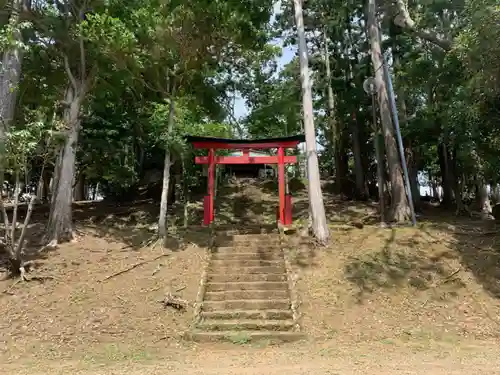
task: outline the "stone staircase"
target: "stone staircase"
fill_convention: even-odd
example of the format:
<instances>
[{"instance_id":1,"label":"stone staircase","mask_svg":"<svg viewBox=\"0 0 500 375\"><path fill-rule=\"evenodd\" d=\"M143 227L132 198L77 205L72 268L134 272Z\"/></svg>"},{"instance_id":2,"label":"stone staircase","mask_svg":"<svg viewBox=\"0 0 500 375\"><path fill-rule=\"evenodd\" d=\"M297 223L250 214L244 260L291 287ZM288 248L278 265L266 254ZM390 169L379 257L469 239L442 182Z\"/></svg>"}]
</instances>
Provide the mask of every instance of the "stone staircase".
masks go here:
<instances>
[{"instance_id":1,"label":"stone staircase","mask_svg":"<svg viewBox=\"0 0 500 375\"><path fill-rule=\"evenodd\" d=\"M195 313L195 324L190 337L196 341L213 341L226 340L238 342L247 342L257 340L282 341L290 341L302 338L292 307L291 286L287 273L284 253L281 248L278 234L256 234L234 235L231 240L215 240L215 245L210 254L210 258L200 288L199 305Z\"/></svg>"}]
</instances>

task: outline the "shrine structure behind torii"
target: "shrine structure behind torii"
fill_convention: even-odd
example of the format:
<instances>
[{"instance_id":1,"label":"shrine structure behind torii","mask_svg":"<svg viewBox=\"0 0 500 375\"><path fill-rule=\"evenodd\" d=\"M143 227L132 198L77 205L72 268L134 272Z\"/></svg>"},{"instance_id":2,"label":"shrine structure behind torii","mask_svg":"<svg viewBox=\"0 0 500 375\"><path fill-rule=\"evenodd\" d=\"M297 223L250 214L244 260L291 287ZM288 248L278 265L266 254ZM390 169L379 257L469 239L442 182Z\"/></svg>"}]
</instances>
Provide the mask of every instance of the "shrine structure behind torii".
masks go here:
<instances>
[{"instance_id":1,"label":"shrine structure behind torii","mask_svg":"<svg viewBox=\"0 0 500 375\"><path fill-rule=\"evenodd\" d=\"M277 217L282 225L288 225L292 224L292 206L291 195L286 195L285 182L285 164L289 164L298 162L296 156L286 156L286 149L294 148L300 143L305 141L304 134L287 137L252 140L216 138L210 137L187 136L186 141L192 144L195 149L208 149L208 156L195 157L195 164L208 164L208 192L204 199L204 225L208 225L213 222L215 217L214 204L214 195L215 165L240 164L278 164L279 202L279 208ZM254 157L250 156L250 149L277 149L277 155L273 156L262 156ZM218 149L223 149L242 150L242 156L216 156L214 152Z\"/></svg>"}]
</instances>

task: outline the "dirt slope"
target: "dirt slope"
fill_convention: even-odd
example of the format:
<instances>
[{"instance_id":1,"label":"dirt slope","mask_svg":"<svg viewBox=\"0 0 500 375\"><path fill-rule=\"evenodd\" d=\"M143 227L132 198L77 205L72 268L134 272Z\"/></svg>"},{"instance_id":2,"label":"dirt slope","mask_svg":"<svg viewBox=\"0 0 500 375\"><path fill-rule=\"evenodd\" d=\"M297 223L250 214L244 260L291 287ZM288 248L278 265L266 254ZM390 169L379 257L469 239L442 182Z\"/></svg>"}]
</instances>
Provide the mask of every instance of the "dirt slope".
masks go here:
<instances>
[{"instance_id":1,"label":"dirt slope","mask_svg":"<svg viewBox=\"0 0 500 375\"><path fill-rule=\"evenodd\" d=\"M79 242L61 246L57 251L45 255L35 272L53 277L43 283L14 284L12 280L0 281L0 304L0 374L181 374L271 374L287 372L291 374L432 374L499 373L500 259L499 237L494 225L426 212L417 228L382 229L377 226L372 205L345 202L324 194L332 231L332 242L329 248L316 248L297 236L289 237L301 299L302 325L308 336L307 341L276 347L264 342L253 345L217 344L196 345L179 339L192 322L192 311L180 312L157 303L169 291L192 302L196 296L208 235L200 226L186 231L176 228L166 256L104 281L106 277L137 263L161 255L161 250L141 247L140 242L152 234L147 228L155 221L156 207L119 208L121 213L105 212L82 208L78 216ZM247 221L268 223L275 219L276 196L271 187L246 184L233 191L221 191L217 214L220 223L244 228ZM305 194L298 192L294 199L297 222L304 222L308 215ZM364 222L361 230L350 225L352 221ZM196 210L196 223L201 218Z\"/></svg>"},{"instance_id":2,"label":"dirt slope","mask_svg":"<svg viewBox=\"0 0 500 375\"><path fill-rule=\"evenodd\" d=\"M421 351L404 345L396 347L378 343L368 343L347 347L332 342L328 344L305 346L301 348L280 347L276 348L215 348L201 347L188 350L169 352L160 360L123 360L105 363L71 362L57 361L27 364L3 365L0 374L39 375L45 374L108 375L154 375L166 374L179 375L188 373L198 375L276 375L286 373L292 375L339 375L364 374L431 375L500 374L499 350L494 342L484 342L468 345L462 345L460 349L449 346L436 346L428 351Z\"/></svg>"}]
</instances>

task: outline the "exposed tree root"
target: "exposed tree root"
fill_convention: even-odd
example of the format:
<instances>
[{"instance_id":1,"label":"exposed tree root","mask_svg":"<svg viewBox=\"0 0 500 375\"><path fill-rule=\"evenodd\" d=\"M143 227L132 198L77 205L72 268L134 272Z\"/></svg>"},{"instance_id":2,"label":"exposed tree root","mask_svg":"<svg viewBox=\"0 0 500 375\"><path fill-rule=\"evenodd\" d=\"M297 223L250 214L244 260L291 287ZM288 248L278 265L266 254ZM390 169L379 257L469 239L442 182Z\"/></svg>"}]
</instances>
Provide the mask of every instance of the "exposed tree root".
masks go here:
<instances>
[{"instance_id":1,"label":"exposed tree root","mask_svg":"<svg viewBox=\"0 0 500 375\"><path fill-rule=\"evenodd\" d=\"M35 263L34 261L26 261L21 263L19 267L13 270L11 270L11 274L19 274L19 278L10 286L1 293L13 295L14 293L11 292L14 287L21 282L27 282L36 281L43 282L47 280L53 280L57 278L49 275L35 275L27 276Z\"/></svg>"},{"instance_id":2,"label":"exposed tree root","mask_svg":"<svg viewBox=\"0 0 500 375\"><path fill-rule=\"evenodd\" d=\"M29 262L25 262L27 263L23 263L19 268L20 274L20 279L23 281L28 281L30 280L26 275L29 269L28 267L30 266Z\"/></svg>"},{"instance_id":3,"label":"exposed tree root","mask_svg":"<svg viewBox=\"0 0 500 375\"><path fill-rule=\"evenodd\" d=\"M141 243L141 246L144 247L152 247L152 249L154 249L162 239L157 235L155 235Z\"/></svg>"},{"instance_id":4,"label":"exposed tree root","mask_svg":"<svg viewBox=\"0 0 500 375\"><path fill-rule=\"evenodd\" d=\"M99 282L103 282L128 272L138 267L161 258L170 255L168 254L164 253L152 259L151 259L139 262L127 268L108 276L101 280Z\"/></svg>"},{"instance_id":5,"label":"exposed tree root","mask_svg":"<svg viewBox=\"0 0 500 375\"><path fill-rule=\"evenodd\" d=\"M167 293L163 300L158 301L163 304L165 308L168 307L172 307L178 310L182 311L186 311L189 306L189 302L185 300L175 296L171 293Z\"/></svg>"},{"instance_id":6,"label":"exposed tree root","mask_svg":"<svg viewBox=\"0 0 500 375\"><path fill-rule=\"evenodd\" d=\"M429 289L434 289L443 284L445 284L452 280L455 275L456 275L462 270L462 266L460 266L454 271L442 279L439 280L432 285L431 285ZM425 307L429 301L429 299L426 299L422 305L422 307Z\"/></svg>"},{"instance_id":7,"label":"exposed tree root","mask_svg":"<svg viewBox=\"0 0 500 375\"><path fill-rule=\"evenodd\" d=\"M37 253L41 253L48 250L54 250L58 248L58 244L57 240L52 240L47 244L41 247L37 252Z\"/></svg>"}]
</instances>

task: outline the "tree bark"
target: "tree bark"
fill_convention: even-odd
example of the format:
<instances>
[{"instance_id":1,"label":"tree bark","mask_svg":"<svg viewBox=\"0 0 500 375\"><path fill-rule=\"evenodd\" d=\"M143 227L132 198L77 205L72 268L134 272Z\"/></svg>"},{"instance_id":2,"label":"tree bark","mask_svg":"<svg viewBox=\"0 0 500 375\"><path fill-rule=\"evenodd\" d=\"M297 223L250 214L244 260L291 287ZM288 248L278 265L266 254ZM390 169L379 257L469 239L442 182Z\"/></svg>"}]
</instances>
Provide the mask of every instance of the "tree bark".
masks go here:
<instances>
[{"instance_id":1,"label":"tree bark","mask_svg":"<svg viewBox=\"0 0 500 375\"><path fill-rule=\"evenodd\" d=\"M73 87L73 85L69 85L65 94L65 101L67 105L62 116L67 127L67 133L65 142L58 156L52 190L52 200L51 211L48 224L46 238L48 242L57 243L73 239L72 214L72 200L73 184L75 169L76 151L80 126L80 112L84 97L85 91L83 87Z\"/></svg>"},{"instance_id":2,"label":"tree bark","mask_svg":"<svg viewBox=\"0 0 500 375\"><path fill-rule=\"evenodd\" d=\"M376 100L375 95L376 94L372 93L372 113L373 123L372 127L373 133L373 140L375 152L377 172L377 180L378 194L381 223L384 226L386 218L385 211L385 186L386 184L384 171L386 170L385 165L385 161L383 156L382 147L382 142L380 138L380 133L376 113Z\"/></svg>"},{"instance_id":3,"label":"tree bark","mask_svg":"<svg viewBox=\"0 0 500 375\"><path fill-rule=\"evenodd\" d=\"M383 141L380 135L379 129L375 129L374 134L374 142L375 154L377 162L377 178L379 205L380 214L381 220L382 225L387 221L386 212L386 205L387 201L386 196L386 190L385 190L387 183L385 173L385 160L383 156Z\"/></svg>"},{"instance_id":4,"label":"tree bark","mask_svg":"<svg viewBox=\"0 0 500 375\"><path fill-rule=\"evenodd\" d=\"M182 166L182 168L183 200L183 228L187 228L189 224L189 204L190 198L188 182L188 172L186 168L186 156L184 153L181 160Z\"/></svg>"},{"instance_id":5,"label":"tree bark","mask_svg":"<svg viewBox=\"0 0 500 375\"><path fill-rule=\"evenodd\" d=\"M477 195L476 199L478 208L482 219L488 219L492 211L491 203L488 194L487 190L487 186L483 178L478 178L476 184L477 182Z\"/></svg>"},{"instance_id":6,"label":"tree bark","mask_svg":"<svg viewBox=\"0 0 500 375\"><path fill-rule=\"evenodd\" d=\"M469 207L466 207L463 201L463 185L465 181L463 179L460 181L457 179L453 185L452 187L454 191L455 201L456 210L455 212L456 216L460 215L465 214L470 216L470 212L468 208Z\"/></svg>"},{"instance_id":7,"label":"tree bark","mask_svg":"<svg viewBox=\"0 0 500 375\"><path fill-rule=\"evenodd\" d=\"M302 0L294 0L295 21L297 26L299 55L302 91L303 110L304 120L304 127L306 139L306 151L309 201L312 220L312 226L313 232L317 240L321 244L326 244L329 239L329 231L326 218L322 193L319 169L313 113L313 109L311 84L309 75L308 56L303 19Z\"/></svg>"},{"instance_id":8,"label":"tree bark","mask_svg":"<svg viewBox=\"0 0 500 375\"><path fill-rule=\"evenodd\" d=\"M418 157L417 152L413 149L411 141L406 141L405 156L407 161L407 165L410 184L414 206L416 210L420 210L420 191L418 181ZM400 120L403 129L407 127L408 123L408 119L405 88L402 82L397 82L396 88L398 97ZM393 39L393 54L394 64L397 69L401 71L401 57L402 53L396 42L395 35L391 35Z\"/></svg>"},{"instance_id":9,"label":"tree bark","mask_svg":"<svg viewBox=\"0 0 500 375\"><path fill-rule=\"evenodd\" d=\"M12 225L10 237L13 245L14 243L15 245L15 238L17 226L17 215L18 211L19 197L21 190L20 173L18 169L15 172L15 181L14 200L14 204L12 222L11 226Z\"/></svg>"},{"instance_id":10,"label":"tree bark","mask_svg":"<svg viewBox=\"0 0 500 375\"><path fill-rule=\"evenodd\" d=\"M48 167L43 167L43 169L41 172L40 178L38 182L36 195L37 194L38 199L43 202L46 202L49 193L50 187L51 172Z\"/></svg>"},{"instance_id":11,"label":"tree bark","mask_svg":"<svg viewBox=\"0 0 500 375\"><path fill-rule=\"evenodd\" d=\"M441 201L441 195L438 188L438 184L437 180L434 180L432 183L432 185L433 197L439 199L437 200Z\"/></svg>"},{"instance_id":12,"label":"tree bark","mask_svg":"<svg viewBox=\"0 0 500 375\"><path fill-rule=\"evenodd\" d=\"M345 176L342 172L343 170L342 166L341 145L341 130L335 115L335 98L332 86L332 79L328 43L329 41L326 32L326 27L324 33L324 49L325 67L327 79L328 117L331 135L332 149L334 157L335 173L335 186L336 192L340 194L342 191L342 181Z\"/></svg>"},{"instance_id":13,"label":"tree bark","mask_svg":"<svg viewBox=\"0 0 500 375\"><path fill-rule=\"evenodd\" d=\"M163 179L162 192L161 197L160 210L160 214L158 224L158 234L160 238L164 240L164 244L167 237L167 215L168 203L169 191L170 179L171 157L171 153L168 145L166 145L164 164ZM168 123L167 128L167 132L168 136L172 133L174 124L175 116L175 102L172 95L170 99L169 112Z\"/></svg>"},{"instance_id":14,"label":"tree bark","mask_svg":"<svg viewBox=\"0 0 500 375\"><path fill-rule=\"evenodd\" d=\"M411 147L411 144L406 149L406 156L408 163L408 171L410 183L410 187L412 191L412 197L414 202L414 206L417 211L421 209L420 192L418 177L418 167L417 158L416 154Z\"/></svg>"},{"instance_id":15,"label":"tree bark","mask_svg":"<svg viewBox=\"0 0 500 375\"><path fill-rule=\"evenodd\" d=\"M20 80L22 65L22 51L19 45L22 41L22 36L18 29L14 34L14 40L11 47L5 50L2 55L2 61L0 67L0 175L0 183L3 184L4 172L5 137L11 123L14 118L17 95L18 88ZM19 20L19 16L22 9L23 0L13 0L12 5L12 10L9 21L15 28Z\"/></svg>"},{"instance_id":16,"label":"tree bark","mask_svg":"<svg viewBox=\"0 0 500 375\"><path fill-rule=\"evenodd\" d=\"M450 51L452 48L452 41L439 37L436 33L424 30L421 30L416 27L415 23L409 14L405 0L395 0L393 3L395 7L396 15L394 22L396 25L409 32L424 40L426 40L438 46L446 51Z\"/></svg>"},{"instance_id":17,"label":"tree bark","mask_svg":"<svg viewBox=\"0 0 500 375\"><path fill-rule=\"evenodd\" d=\"M74 188L74 194L73 192L74 200L75 201L82 201L86 200L85 187L85 177L84 173L80 172L78 176L77 182Z\"/></svg>"},{"instance_id":18,"label":"tree bark","mask_svg":"<svg viewBox=\"0 0 500 375\"><path fill-rule=\"evenodd\" d=\"M438 145L438 154L441 173L442 181L441 185L443 189L442 204L444 207L451 208L455 197L454 185L456 185L455 177L453 175L450 163L451 163L451 157L447 147L443 142Z\"/></svg>"},{"instance_id":19,"label":"tree bark","mask_svg":"<svg viewBox=\"0 0 500 375\"><path fill-rule=\"evenodd\" d=\"M375 74L375 85L377 92L378 103L381 117L382 129L387 157L387 161L389 169L389 177L391 185L391 206L388 215L388 221L402 222L410 219L410 211L404 185L404 181L402 175L402 170L399 153L396 144L394 128L392 122L388 96L382 66L383 61L382 56L378 23L376 17L376 5L375 0L369 0L367 11L367 20L368 32L370 40L372 61Z\"/></svg>"},{"instance_id":20,"label":"tree bark","mask_svg":"<svg viewBox=\"0 0 500 375\"><path fill-rule=\"evenodd\" d=\"M356 191L356 195L355 193L357 199L366 200L368 196L366 189L365 178L361 151L359 130L357 121L353 121L351 126L352 134L352 143L354 159L355 175Z\"/></svg>"},{"instance_id":21,"label":"tree bark","mask_svg":"<svg viewBox=\"0 0 500 375\"><path fill-rule=\"evenodd\" d=\"M492 205L497 205L499 202L500 204L500 185L498 184L491 184L491 201Z\"/></svg>"}]
</instances>

